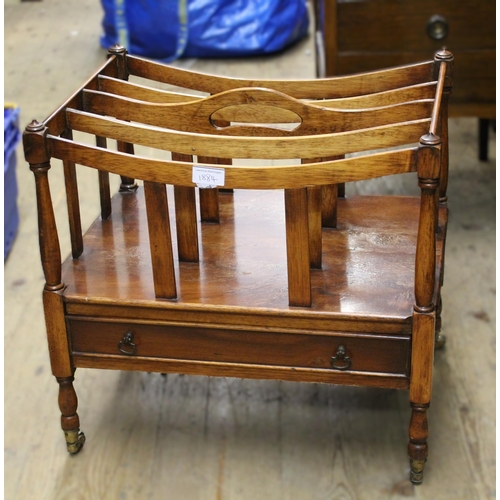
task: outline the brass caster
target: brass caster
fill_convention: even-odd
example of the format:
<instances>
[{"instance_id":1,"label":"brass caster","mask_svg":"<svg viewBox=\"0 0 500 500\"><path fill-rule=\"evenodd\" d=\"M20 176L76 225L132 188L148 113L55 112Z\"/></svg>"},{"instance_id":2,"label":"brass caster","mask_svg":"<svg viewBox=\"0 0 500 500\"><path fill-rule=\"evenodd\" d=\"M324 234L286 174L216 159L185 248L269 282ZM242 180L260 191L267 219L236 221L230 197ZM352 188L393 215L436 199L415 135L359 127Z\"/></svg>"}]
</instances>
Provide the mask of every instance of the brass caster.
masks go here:
<instances>
[{"instance_id":1,"label":"brass caster","mask_svg":"<svg viewBox=\"0 0 500 500\"><path fill-rule=\"evenodd\" d=\"M73 455L78 453L82 448L84 444L86 439L84 433L79 431L79 429L75 430L69 431L64 431L66 442L68 452Z\"/></svg>"},{"instance_id":2,"label":"brass caster","mask_svg":"<svg viewBox=\"0 0 500 500\"><path fill-rule=\"evenodd\" d=\"M446 336L440 333L438 333L436 337L435 344L435 348L436 350L441 349L443 348L446 342Z\"/></svg>"},{"instance_id":3,"label":"brass caster","mask_svg":"<svg viewBox=\"0 0 500 500\"><path fill-rule=\"evenodd\" d=\"M410 468L411 466L410 475L410 481L415 485L420 485L423 481L423 473L425 462L425 460L410 460Z\"/></svg>"}]
</instances>

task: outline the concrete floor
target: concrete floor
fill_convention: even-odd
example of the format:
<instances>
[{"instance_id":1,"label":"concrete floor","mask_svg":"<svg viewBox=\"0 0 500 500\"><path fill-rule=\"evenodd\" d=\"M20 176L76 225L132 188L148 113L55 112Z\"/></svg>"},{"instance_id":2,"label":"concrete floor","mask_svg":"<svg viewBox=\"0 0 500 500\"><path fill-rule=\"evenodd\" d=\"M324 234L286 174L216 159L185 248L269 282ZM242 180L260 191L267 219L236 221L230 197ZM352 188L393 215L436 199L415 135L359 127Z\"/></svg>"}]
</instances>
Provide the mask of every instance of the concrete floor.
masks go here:
<instances>
[{"instance_id":1,"label":"concrete floor","mask_svg":"<svg viewBox=\"0 0 500 500\"><path fill-rule=\"evenodd\" d=\"M491 133L489 162L477 161L477 119L450 120L451 162L449 190L450 219L443 300L443 330L449 342L436 356L434 394L430 415L430 455L424 485L415 489L407 480L406 435L409 418L407 392L260 381L250 381L79 370L75 384L80 400L79 412L88 441L83 452L75 457L67 457L59 424L56 383L50 373L41 302L43 279L39 258L34 183L19 146L17 172L21 226L4 270L5 344L5 498L11 500L40 499L305 499L489 499L495 497L495 173L495 141ZM101 8L97 0L45 0L37 2L5 1L5 101L15 101L20 107L22 128L33 118L41 120L78 87L103 60L106 52L99 47ZM246 60L184 60L176 64L204 72L235 76L288 77L304 78L315 76L313 41L310 37L279 56ZM64 256L70 249L61 169L51 169L51 186ZM349 186L349 192L416 192L411 180L392 179ZM88 225L97 215L97 183L82 172L80 182L89 201L83 207L83 225Z\"/></svg>"}]
</instances>

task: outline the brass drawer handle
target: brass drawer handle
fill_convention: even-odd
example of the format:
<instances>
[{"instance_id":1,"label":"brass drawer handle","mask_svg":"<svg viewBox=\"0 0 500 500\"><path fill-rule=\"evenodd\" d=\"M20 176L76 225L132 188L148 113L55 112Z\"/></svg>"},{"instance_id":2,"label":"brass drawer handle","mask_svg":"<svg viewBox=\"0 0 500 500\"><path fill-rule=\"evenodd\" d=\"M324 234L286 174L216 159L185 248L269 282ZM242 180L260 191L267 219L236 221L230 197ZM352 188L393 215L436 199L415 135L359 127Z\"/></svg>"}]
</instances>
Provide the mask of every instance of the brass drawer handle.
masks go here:
<instances>
[{"instance_id":1,"label":"brass drawer handle","mask_svg":"<svg viewBox=\"0 0 500 500\"><path fill-rule=\"evenodd\" d=\"M445 17L438 15L433 15L428 21L426 27L426 31L429 37L434 40L442 40L448 35L449 27L448 21Z\"/></svg>"},{"instance_id":2,"label":"brass drawer handle","mask_svg":"<svg viewBox=\"0 0 500 500\"><path fill-rule=\"evenodd\" d=\"M137 345L133 342L134 338L133 332L128 331L124 336L122 340L118 344L118 348L121 353L128 355L135 355L137 352Z\"/></svg>"},{"instance_id":3,"label":"brass drawer handle","mask_svg":"<svg viewBox=\"0 0 500 500\"><path fill-rule=\"evenodd\" d=\"M351 359L346 355L346 351L345 346L341 345L337 349L335 356L331 358L331 362L330 363L332 368L340 370L348 370L351 366Z\"/></svg>"}]
</instances>

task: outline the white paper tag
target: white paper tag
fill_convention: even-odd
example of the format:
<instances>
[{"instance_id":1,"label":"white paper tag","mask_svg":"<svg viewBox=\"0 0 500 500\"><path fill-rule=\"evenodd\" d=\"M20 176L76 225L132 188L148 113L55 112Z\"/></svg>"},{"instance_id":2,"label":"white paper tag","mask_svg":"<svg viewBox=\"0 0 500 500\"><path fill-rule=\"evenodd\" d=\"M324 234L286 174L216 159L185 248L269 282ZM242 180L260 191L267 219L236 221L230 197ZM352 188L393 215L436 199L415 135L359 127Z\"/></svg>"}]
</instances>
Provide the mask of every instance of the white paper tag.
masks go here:
<instances>
[{"instance_id":1,"label":"white paper tag","mask_svg":"<svg viewBox=\"0 0 500 500\"><path fill-rule=\"evenodd\" d=\"M224 186L225 180L225 169L221 168L212 168L193 166L192 175L192 182L196 184L200 188L214 188L220 186Z\"/></svg>"}]
</instances>

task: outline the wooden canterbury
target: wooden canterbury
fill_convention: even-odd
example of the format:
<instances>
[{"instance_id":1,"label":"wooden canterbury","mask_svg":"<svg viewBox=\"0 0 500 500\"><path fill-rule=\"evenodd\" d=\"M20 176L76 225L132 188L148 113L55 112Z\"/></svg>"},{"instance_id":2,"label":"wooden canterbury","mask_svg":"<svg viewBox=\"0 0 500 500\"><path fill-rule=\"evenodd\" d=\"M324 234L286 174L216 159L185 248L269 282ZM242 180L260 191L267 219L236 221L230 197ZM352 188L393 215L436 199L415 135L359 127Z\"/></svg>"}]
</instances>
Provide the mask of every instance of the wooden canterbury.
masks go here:
<instances>
[{"instance_id":1,"label":"wooden canterbury","mask_svg":"<svg viewBox=\"0 0 500 500\"><path fill-rule=\"evenodd\" d=\"M318 80L286 81L240 80L193 73L131 56L121 47L113 47L106 63L71 97L44 122L31 122L24 134L25 156L35 174L42 264L46 281L43 295L51 367L60 386L59 403L69 453L77 453L83 444L73 383L75 368L100 368L260 378L408 389L412 411L409 434L411 481L421 483L427 454L427 410L430 404L434 345L440 328L440 294L443 277L447 217L446 194L448 171L447 105L451 86L452 55L447 50L437 53L434 61L360 75ZM412 172L421 189L421 196L344 196L341 187L345 182ZM66 182L72 255L62 263L48 177L53 160L61 160ZM81 227L76 165L97 169L102 213L85 233ZM202 167L225 177L220 188L196 188L192 171ZM128 81L131 76L209 94L204 96L156 88ZM121 175L121 192L111 197L109 173Z\"/></svg>"}]
</instances>

